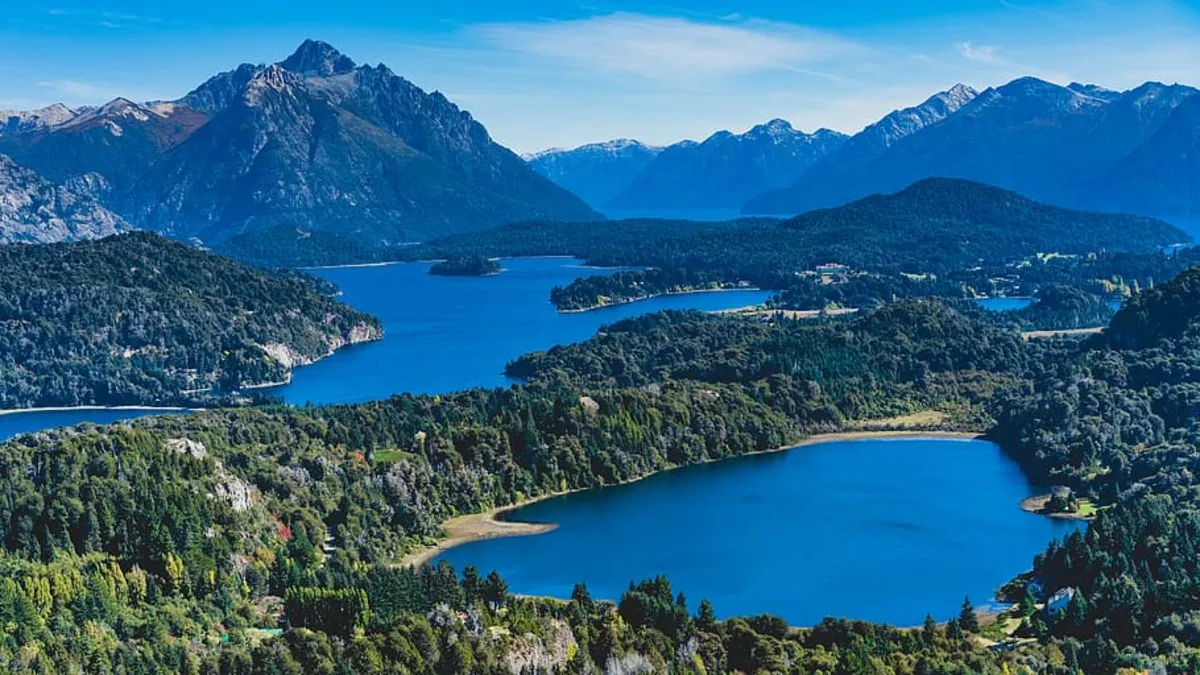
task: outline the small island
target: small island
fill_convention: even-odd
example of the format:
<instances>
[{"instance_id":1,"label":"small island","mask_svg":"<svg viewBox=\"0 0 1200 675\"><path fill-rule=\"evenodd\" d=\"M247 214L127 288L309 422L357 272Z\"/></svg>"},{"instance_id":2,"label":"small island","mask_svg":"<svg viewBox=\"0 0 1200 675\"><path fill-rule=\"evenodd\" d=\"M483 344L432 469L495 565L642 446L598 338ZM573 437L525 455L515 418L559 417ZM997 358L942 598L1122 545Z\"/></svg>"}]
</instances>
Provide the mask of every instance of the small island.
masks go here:
<instances>
[{"instance_id":1,"label":"small island","mask_svg":"<svg viewBox=\"0 0 1200 675\"><path fill-rule=\"evenodd\" d=\"M467 256L469 257L453 258L436 263L430 268L429 273L433 275L446 276L488 276L500 274L501 270L499 262L495 259L479 256Z\"/></svg>"}]
</instances>

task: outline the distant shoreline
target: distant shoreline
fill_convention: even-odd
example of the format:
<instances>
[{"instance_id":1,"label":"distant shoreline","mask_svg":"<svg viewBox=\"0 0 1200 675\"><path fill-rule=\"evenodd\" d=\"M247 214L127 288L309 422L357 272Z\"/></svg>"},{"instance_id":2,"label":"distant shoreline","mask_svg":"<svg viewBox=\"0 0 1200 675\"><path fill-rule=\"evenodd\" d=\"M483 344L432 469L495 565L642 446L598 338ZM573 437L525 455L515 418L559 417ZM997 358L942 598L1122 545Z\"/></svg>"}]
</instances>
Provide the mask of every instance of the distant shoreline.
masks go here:
<instances>
[{"instance_id":1,"label":"distant shoreline","mask_svg":"<svg viewBox=\"0 0 1200 675\"><path fill-rule=\"evenodd\" d=\"M967 441L983 439L983 434L974 432L922 431L894 430L867 431L859 430L812 435L790 445L724 458L719 458L693 464L669 467L631 480L595 488L578 489L549 493L511 505L493 508L480 513L457 516L441 524L445 534L434 544L408 554L401 559L400 566L419 567L429 563L440 554L466 544L489 539L537 535L556 530L559 525L551 523L535 523L505 520L504 516L517 509L554 498L590 490L599 490L635 483L658 474L683 468L732 460L744 457L773 454L803 447L837 442L878 439L902 440L906 439L955 440Z\"/></svg>"},{"instance_id":2,"label":"distant shoreline","mask_svg":"<svg viewBox=\"0 0 1200 675\"><path fill-rule=\"evenodd\" d=\"M138 410L168 412L197 412L205 409L174 406L156 406L134 405L114 406L92 405L79 406L33 407L29 408L0 410L0 416L45 412L97 411L131 411Z\"/></svg>"},{"instance_id":3,"label":"distant shoreline","mask_svg":"<svg viewBox=\"0 0 1200 675\"><path fill-rule=\"evenodd\" d=\"M359 263L355 263L336 265L329 265L307 266L296 268L304 271L315 270L348 269L355 268L361 268L382 267L409 263L414 262L428 262L426 261L387 261L385 262Z\"/></svg>"},{"instance_id":4,"label":"distant shoreline","mask_svg":"<svg viewBox=\"0 0 1200 675\"><path fill-rule=\"evenodd\" d=\"M559 314L573 314L590 312L634 303L661 297L707 293L746 291L764 291L764 289L756 287L737 287L735 288L710 288L667 292L651 294L600 305L576 309L556 309Z\"/></svg>"}]
</instances>

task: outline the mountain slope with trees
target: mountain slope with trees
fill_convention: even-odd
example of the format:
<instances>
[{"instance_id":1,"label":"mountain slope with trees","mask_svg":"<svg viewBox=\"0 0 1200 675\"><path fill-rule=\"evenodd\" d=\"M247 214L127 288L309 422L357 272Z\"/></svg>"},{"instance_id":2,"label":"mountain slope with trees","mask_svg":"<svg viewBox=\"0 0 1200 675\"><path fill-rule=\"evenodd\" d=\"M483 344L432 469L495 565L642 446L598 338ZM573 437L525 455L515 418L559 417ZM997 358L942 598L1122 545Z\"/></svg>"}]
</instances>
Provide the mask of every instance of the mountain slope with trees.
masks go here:
<instances>
[{"instance_id":1,"label":"mountain slope with trees","mask_svg":"<svg viewBox=\"0 0 1200 675\"><path fill-rule=\"evenodd\" d=\"M380 337L379 321L333 300L329 289L310 278L277 276L147 233L130 233L96 241L67 244L0 246L0 393L0 409L88 405L178 405L227 400L230 393L243 387L287 380L293 367L320 359L343 345Z\"/></svg>"},{"instance_id":2,"label":"mountain slope with trees","mask_svg":"<svg viewBox=\"0 0 1200 675\"><path fill-rule=\"evenodd\" d=\"M583 671L938 673L1117 675L1128 670L1187 674L1200 664L1200 643L1189 623L1200 608L1194 550L1198 514L1192 465L1200 445L1189 409L1199 353L1161 341L1150 347L1114 348L1101 343L1029 341L937 302L904 302L848 322L817 323L673 313L630 320L589 342L537 357L529 386L343 406L214 411L26 436L0 445L0 541L5 576L0 581L0 664L13 673L71 670L130 673L191 672L579 672ZM617 602L599 601L578 585L569 602L514 597L500 576L439 566L412 570L390 564L401 554L432 541L444 520L539 494L610 484L669 467L775 447L806 433L918 407L957 411L956 423L992 430L1038 479L1061 478L1105 505L1088 531L1051 544L1007 590L1024 599L1012 610L1026 641L986 650L974 635L984 630L966 602L959 619L905 630L840 619L798 630L769 615L718 621L711 603L692 604L664 578L633 583ZM1195 283L1162 283L1164 299L1179 298L1192 326ZM1033 604L1066 587L1075 595L1061 615L1039 611ZM1175 306L1148 301L1145 318L1156 326Z\"/></svg>"}]
</instances>

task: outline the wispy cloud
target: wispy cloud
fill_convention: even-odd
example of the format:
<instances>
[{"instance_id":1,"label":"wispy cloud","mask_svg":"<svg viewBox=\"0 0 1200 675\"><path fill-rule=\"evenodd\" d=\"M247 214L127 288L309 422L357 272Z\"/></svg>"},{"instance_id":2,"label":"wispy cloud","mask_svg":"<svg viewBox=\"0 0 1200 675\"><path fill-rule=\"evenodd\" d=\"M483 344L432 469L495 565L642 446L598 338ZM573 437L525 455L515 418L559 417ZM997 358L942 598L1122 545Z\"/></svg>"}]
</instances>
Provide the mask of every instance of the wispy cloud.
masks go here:
<instances>
[{"instance_id":1,"label":"wispy cloud","mask_svg":"<svg viewBox=\"0 0 1200 675\"><path fill-rule=\"evenodd\" d=\"M43 81L39 82L38 86L54 90L61 95L73 100L82 100L95 101L113 98L119 95L117 91L110 87L98 84L68 79L58 79L60 80Z\"/></svg>"},{"instance_id":2,"label":"wispy cloud","mask_svg":"<svg viewBox=\"0 0 1200 675\"><path fill-rule=\"evenodd\" d=\"M964 41L957 44L956 47L960 54L968 60L993 65L1001 64L1001 62L997 55L997 47L993 45L976 45L969 41Z\"/></svg>"},{"instance_id":3,"label":"wispy cloud","mask_svg":"<svg viewBox=\"0 0 1200 675\"><path fill-rule=\"evenodd\" d=\"M668 81L707 79L768 70L790 70L796 72L814 72L812 66L867 49L849 40L802 26L733 17L717 22L702 22L686 18L621 13L578 20L486 24L470 27L467 33L493 47L602 72Z\"/></svg>"}]
</instances>

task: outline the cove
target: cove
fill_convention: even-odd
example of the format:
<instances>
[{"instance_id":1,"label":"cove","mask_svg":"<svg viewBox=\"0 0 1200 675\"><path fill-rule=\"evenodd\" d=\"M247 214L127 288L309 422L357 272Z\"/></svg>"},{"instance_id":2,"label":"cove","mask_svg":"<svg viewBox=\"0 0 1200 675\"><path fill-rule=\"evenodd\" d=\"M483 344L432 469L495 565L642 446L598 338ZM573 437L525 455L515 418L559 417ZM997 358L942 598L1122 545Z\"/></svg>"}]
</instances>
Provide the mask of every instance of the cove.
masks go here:
<instances>
[{"instance_id":1,"label":"cove","mask_svg":"<svg viewBox=\"0 0 1200 675\"><path fill-rule=\"evenodd\" d=\"M347 348L315 364L297 369L291 384L269 390L293 405L347 403L384 399L400 392L438 394L474 387L506 386L514 382L502 374L507 362L525 353L590 338L602 325L645 313L669 309L724 310L763 303L773 293L745 290L665 296L582 313L561 314L548 302L551 289L582 277L615 272L610 268L589 268L572 258L503 259L501 275L486 277L447 277L430 275L428 263L321 269L311 271L337 284L343 291L342 301L381 318L386 333L381 341ZM24 433L87 422L106 423L162 412L158 410L99 410L41 411L0 415L0 441Z\"/></svg>"},{"instance_id":2,"label":"cove","mask_svg":"<svg viewBox=\"0 0 1200 675\"><path fill-rule=\"evenodd\" d=\"M589 339L601 326L630 317L668 309L722 310L760 304L773 294L767 291L741 290L664 296L581 313L559 313L549 301L550 289L583 277L614 272L612 268L588 268L571 258L502 259L503 273L486 277L443 277L428 275L429 264L417 263L370 267L313 270L343 290L342 300L381 319L384 327L384 340L347 348L318 363L296 370L291 384L272 390L291 404L347 403L383 399L399 392L438 394L474 387L507 386L515 382L502 374L507 362L525 353Z\"/></svg>"},{"instance_id":3,"label":"cove","mask_svg":"<svg viewBox=\"0 0 1200 675\"><path fill-rule=\"evenodd\" d=\"M1082 524L1025 513L1019 501L1038 492L999 447L983 440L903 439L835 441L660 473L637 483L561 496L511 511L509 520L557 524L559 528L542 535L477 541L447 550L437 558L460 568L473 563L484 573L497 569L515 593L568 598L575 582L585 581L594 597L617 600L630 582L665 573L694 607L703 594L721 617L767 613L781 615L793 625L814 625L827 615L910 626L920 624L928 612L941 621L954 617L966 594L978 605L988 604L998 587L1030 566L1031 557L1053 539L1071 532Z\"/></svg>"},{"instance_id":4,"label":"cove","mask_svg":"<svg viewBox=\"0 0 1200 675\"><path fill-rule=\"evenodd\" d=\"M108 424L118 421L171 412L152 408L111 408L101 409L39 410L0 415L0 442L18 435L54 428L74 426L84 422L99 424Z\"/></svg>"}]
</instances>

